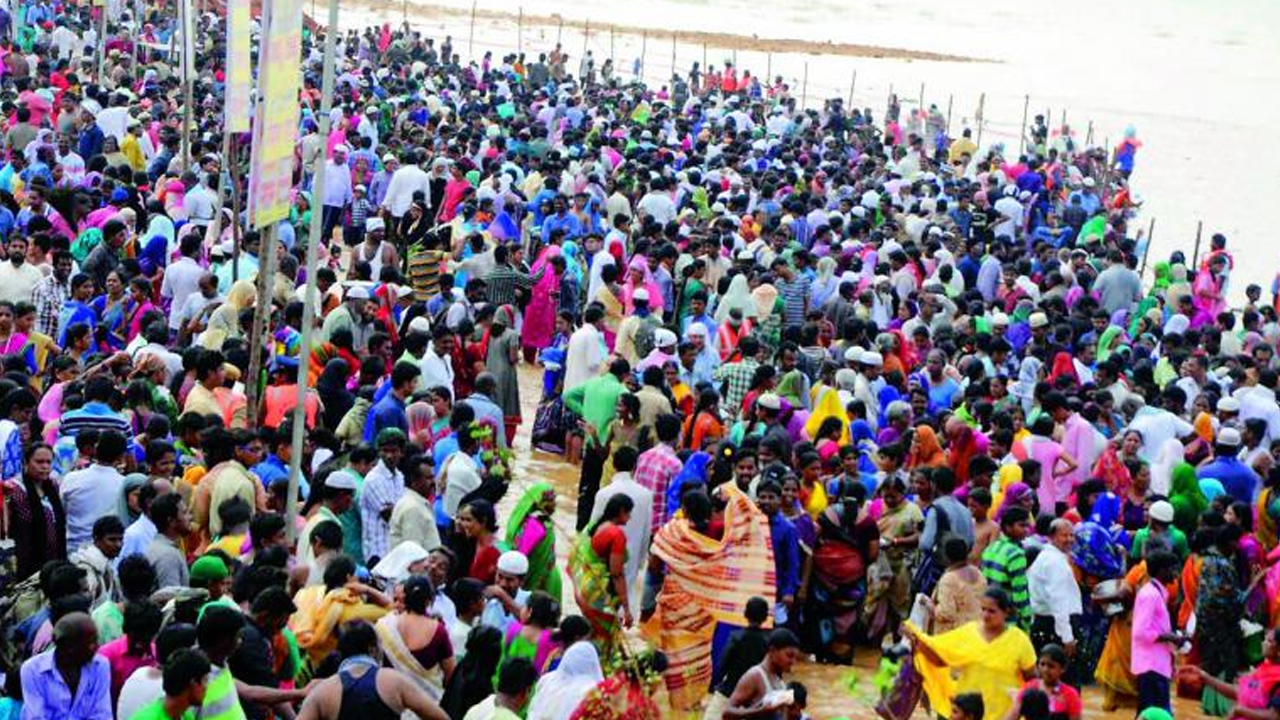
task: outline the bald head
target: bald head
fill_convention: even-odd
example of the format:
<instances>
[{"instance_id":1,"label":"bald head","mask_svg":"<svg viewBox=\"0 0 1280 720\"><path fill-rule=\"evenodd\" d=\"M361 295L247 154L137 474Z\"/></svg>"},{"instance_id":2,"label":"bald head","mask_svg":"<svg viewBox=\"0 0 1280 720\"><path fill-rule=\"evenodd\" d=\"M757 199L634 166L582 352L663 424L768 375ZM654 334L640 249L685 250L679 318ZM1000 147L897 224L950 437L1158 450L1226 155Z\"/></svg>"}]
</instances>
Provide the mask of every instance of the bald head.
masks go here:
<instances>
[{"instance_id":1,"label":"bald head","mask_svg":"<svg viewBox=\"0 0 1280 720\"><path fill-rule=\"evenodd\" d=\"M1051 522L1050 527L1049 538L1053 545L1063 552L1069 552L1074 542L1074 529L1072 523L1068 520L1064 518L1057 518Z\"/></svg>"},{"instance_id":2,"label":"bald head","mask_svg":"<svg viewBox=\"0 0 1280 720\"><path fill-rule=\"evenodd\" d=\"M53 638L59 658L74 666L80 666L89 662L98 651L98 638L96 626L89 614L77 611L69 613L58 620L53 629Z\"/></svg>"}]
</instances>

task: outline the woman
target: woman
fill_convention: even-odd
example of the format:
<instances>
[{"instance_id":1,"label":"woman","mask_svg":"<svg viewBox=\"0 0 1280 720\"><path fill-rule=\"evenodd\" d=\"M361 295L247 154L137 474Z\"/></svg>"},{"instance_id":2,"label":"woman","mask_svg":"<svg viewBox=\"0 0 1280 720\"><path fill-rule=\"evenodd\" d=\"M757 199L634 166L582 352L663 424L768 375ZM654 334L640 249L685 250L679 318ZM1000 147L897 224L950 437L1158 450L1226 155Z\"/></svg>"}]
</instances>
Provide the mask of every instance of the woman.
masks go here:
<instances>
[{"instance_id":1,"label":"woman","mask_svg":"<svg viewBox=\"0 0 1280 720\"><path fill-rule=\"evenodd\" d=\"M240 316L242 310L252 307L256 300L256 289L253 282L247 279L241 279L233 284L227 294L226 300L210 314L207 326L200 339L201 346L210 349L220 349L227 340L244 337ZM104 315L103 322L107 321Z\"/></svg>"},{"instance_id":2,"label":"woman","mask_svg":"<svg viewBox=\"0 0 1280 720\"><path fill-rule=\"evenodd\" d=\"M465 575L492 586L496 579L497 564L501 551L497 544L496 535L498 528L493 505L486 500L477 499L464 504L458 511L456 519L457 531L454 537L455 551L459 557L460 567L466 567Z\"/></svg>"},{"instance_id":3,"label":"woman","mask_svg":"<svg viewBox=\"0 0 1280 720\"><path fill-rule=\"evenodd\" d=\"M1194 465L1184 462L1173 468L1171 475L1171 486L1169 500L1174 509L1174 525L1189 537L1194 534L1201 516L1208 507L1210 503L1201 489Z\"/></svg>"},{"instance_id":4,"label":"woman","mask_svg":"<svg viewBox=\"0 0 1280 720\"><path fill-rule=\"evenodd\" d=\"M617 448L627 446L638 447L642 428L640 424L640 402L637 396L627 391L618 396L614 417L605 425L603 437L599 436L593 426L587 423L581 423L581 427L604 452L606 459L602 472L602 486L608 484L615 472L613 466L613 455Z\"/></svg>"},{"instance_id":5,"label":"woman","mask_svg":"<svg viewBox=\"0 0 1280 720\"><path fill-rule=\"evenodd\" d=\"M435 591L429 579L423 576L412 576L403 585L402 611L389 614L378 620L375 627L385 656L392 666L413 680L419 689L438 702L455 669L453 650L445 622L427 613L435 601Z\"/></svg>"},{"instance_id":6,"label":"woman","mask_svg":"<svg viewBox=\"0 0 1280 720\"><path fill-rule=\"evenodd\" d=\"M976 434L972 427L957 417L951 417L944 426L944 432L947 442L947 464L956 476L957 488L968 484L969 470L969 461L983 450Z\"/></svg>"},{"instance_id":7,"label":"woman","mask_svg":"<svg viewBox=\"0 0 1280 720\"><path fill-rule=\"evenodd\" d=\"M630 496L620 493L609 498L598 522L579 533L569 557L568 570L574 586L575 602L592 627L594 643L607 662L611 661L621 640L621 626L629 626L632 621L628 583L637 579L627 577L625 570L628 550L624 529L636 505Z\"/></svg>"},{"instance_id":8,"label":"woman","mask_svg":"<svg viewBox=\"0 0 1280 720\"><path fill-rule=\"evenodd\" d=\"M555 635L560 616L560 605L545 593L535 592L529 596L520 614L520 620L511 622L506 626L499 668L512 658L525 658L532 662L534 668L540 675L544 672L555 646ZM499 673L495 672L493 682L496 688Z\"/></svg>"},{"instance_id":9,"label":"woman","mask_svg":"<svg viewBox=\"0 0 1280 720\"><path fill-rule=\"evenodd\" d=\"M621 299L627 315L635 313L634 298L635 291L644 288L648 292L650 310L661 317L664 309L664 296L653 277L649 267L648 260L643 256L633 256L627 266L627 277L622 286Z\"/></svg>"},{"instance_id":10,"label":"woman","mask_svg":"<svg viewBox=\"0 0 1280 720\"><path fill-rule=\"evenodd\" d=\"M698 402L693 412L685 421L682 436L682 448L694 451L700 451L720 441L724 436L724 426L720 419L719 404L720 396L714 389L708 388L699 393Z\"/></svg>"},{"instance_id":11,"label":"woman","mask_svg":"<svg viewBox=\"0 0 1280 720\"><path fill-rule=\"evenodd\" d=\"M969 549L963 538L949 535L943 542L943 554L948 566L939 579L932 596L933 618L931 631L935 634L945 633L972 622L980 621L982 617L982 601L988 588L985 578L977 568L968 561Z\"/></svg>"},{"instance_id":12,"label":"woman","mask_svg":"<svg viewBox=\"0 0 1280 720\"><path fill-rule=\"evenodd\" d=\"M345 360L338 358L332 358L326 363L315 384L323 409L321 415L324 427L335 430L343 418L355 403L355 397L347 388L347 381L350 374L350 368Z\"/></svg>"},{"instance_id":13,"label":"woman","mask_svg":"<svg viewBox=\"0 0 1280 720\"><path fill-rule=\"evenodd\" d=\"M1280 629L1271 629L1264 634L1262 649L1263 653L1263 662L1236 683L1225 682L1202 668L1191 665L1185 666L1182 671L1197 677L1200 681L1227 700L1236 702L1230 711L1231 717L1243 720L1272 720L1275 716L1271 703L1280 684Z\"/></svg>"},{"instance_id":14,"label":"woman","mask_svg":"<svg viewBox=\"0 0 1280 720\"><path fill-rule=\"evenodd\" d=\"M906 501L906 487L902 479L895 476L888 477L879 491L883 504L883 511L877 522L880 535L880 548L892 573L892 578L887 587L875 588L875 592L869 592L868 605L874 608L878 602L884 606L868 612L884 612L886 629L893 630L900 621L908 616L911 601L910 586L912 563L924 518L922 511L916 503Z\"/></svg>"},{"instance_id":15,"label":"woman","mask_svg":"<svg viewBox=\"0 0 1280 720\"><path fill-rule=\"evenodd\" d=\"M906 464L907 469L943 467L946 463L946 456L942 448L935 431L928 425L923 424L916 426L908 454Z\"/></svg>"},{"instance_id":16,"label":"woman","mask_svg":"<svg viewBox=\"0 0 1280 720\"><path fill-rule=\"evenodd\" d=\"M661 652L651 651L629 659L611 676L603 680L588 692L567 720L659 720L663 715L653 698L656 692L657 679L663 676L669 669L667 657Z\"/></svg>"},{"instance_id":17,"label":"woman","mask_svg":"<svg viewBox=\"0 0 1280 720\"><path fill-rule=\"evenodd\" d=\"M141 489L148 481L148 477L142 473L132 473L124 477L124 482L122 486L121 497L117 514L126 528L141 516L142 510L139 505L138 498Z\"/></svg>"},{"instance_id":18,"label":"woman","mask_svg":"<svg viewBox=\"0 0 1280 720\"><path fill-rule=\"evenodd\" d=\"M1203 554L1195 605L1196 622L1194 644L1199 653L1201 666L1205 672L1227 682L1233 682L1240 665L1240 650L1243 643L1240 626L1242 611L1242 585L1237 572L1235 560L1241 529L1231 525L1224 525L1216 531L1216 540ZM1206 685L1201 698L1201 707L1205 713L1217 716L1225 715L1230 709L1229 701L1211 685Z\"/></svg>"},{"instance_id":19,"label":"woman","mask_svg":"<svg viewBox=\"0 0 1280 720\"><path fill-rule=\"evenodd\" d=\"M1135 533L1146 525L1146 519L1147 499L1150 488L1151 474L1150 466L1140 461L1134 461L1126 464L1126 469L1132 480L1126 493L1121 497L1120 520L1124 530L1130 533Z\"/></svg>"},{"instance_id":20,"label":"woman","mask_svg":"<svg viewBox=\"0 0 1280 720\"><path fill-rule=\"evenodd\" d=\"M1032 436L1024 441L1028 458L1036 460L1040 466L1039 482L1036 491L1041 512L1056 514L1057 503L1065 502L1072 489L1066 477L1078 468L1078 464L1062 445L1053 439L1054 421L1048 414L1041 414L1032 425Z\"/></svg>"},{"instance_id":21,"label":"woman","mask_svg":"<svg viewBox=\"0 0 1280 720\"><path fill-rule=\"evenodd\" d=\"M119 272L114 270L105 277L105 293L94 299L90 305L98 319L98 338L100 347L106 352L122 351L127 342L126 336L128 329L126 318L131 298L126 293L126 287ZM245 281L252 291L252 283Z\"/></svg>"},{"instance_id":22,"label":"woman","mask_svg":"<svg viewBox=\"0 0 1280 720\"><path fill-rule=\"evenodd\" d=\"M324 572L323 584L303 588L295 597L296 610L288 624L297 639L299 648L305 652L313 667L318 666L337 647L339 628L348 621L359 620L375 622L385 615L392 604L391 599L379 591L356 580L356 564L349 556L339 555L330 561Z\"/></svg>"},{"instance_id":23,"label":"woman","mask_svg":"<svg viewBox=\"0 0 1280 720\"><path fill-rule=\"evenodd\" d=\"M585 696L604 678L598 653L590 642L576 642L565 651L557 669L542 676L538 681L526 715L526 720L568 720Z\"/></svg>"},{"instance_id":24,"label":"woman","mask_svg":"<svg viewBox=\"0 0 1280 720\"><path fill-rule=\"evenodd\" d=\"M129 287L130 303L128 307L126 341L131 342L141 333L143 320L147 313L157 309L152 300L152 285L147 278L139 276L130 280Z\"/></svg>"},{"instance_id":25,"label":"woman","mask_svg":"<svg viewBox=\"0 0 1280 720\"><path fill-rule=\"evenodd\" d=\"M0 514L5 536L13 539L15 545L16 567L16 579L25 579L38 571L45 562L66 558L66 518L58 488L51 478L53 455L51 446L38 442L28 446L25 452L26 459L21 477L4 480L0 485L3 489L3 509Z\"/></svg>"},{"instance_id":26,"label":"woman","mask_svg":"<svg viewBox=\"0 0 1280 720\"><path fill-rule=\"evenodd\" d=\"M490 328L484 369L495 377L497 388L496 397L490 398L503 409L506 436L509 444L514 442L517 430L521 422L521 411L519 395L519 381L516 369L520 358L520 339L515 330L516 318L515 309L508 304L498 308Z\"/></svg>"},{"instance_id":27,"label":"woman","mask_svg":"<svg viewBox=\"0 0 1280 720\"><path fill-rule=\"evenodd\" d=\"M431 426L435 419L434 411L428 399L422 399L409 404L405 409L408 431L407 435L409 443L425 450L430 450L432 446L431 437ZM429 392L427 398L431 397Z\"/></svg>"},{"instance_id":28,"label":"woman","mask_svg":"<svg viewBox=\"0 0 1280 720\"><path fill-rule=\"evenodd\" d=\"M797 601L802 604L805 636L817 648L820 659L836 662L847 662L853 658L853 635L866 594L866 571L879 557L879 532L874 520L860 512L867 493L861 483L854 482L840 501L829 506L818 516L816 537L812 544L812 557Z\"/></svg>"},{"instance_id":29,"label":"woman","mask_svg":"<svg viewBox=\"0 0 1280 720\"><path fill-rule=\"evenodd\" d=\"M914 663L923 680L924 688L933 710L945 717L950 715L950 699L958 693L975 692L982 694L987 717L1003 718L1012 705L1011 694L1030 678L1036 663L1036 654L1028 636L1018 626L1008 624L1009 615L1016 613L1016 607L1007 593L997 587L986 590L982 603L982 619L938 635L926 634L909 622L904 624L904 635L911 639L915 648Z\"/></svg>"},{"instance_id":30,"label":"woman","mask_svg":"<svg viewBox=\"0 0 1280 720\"><path fill-rule=\"evenodd\" d=\"M528 591L543 591L559 604L562 592L560 575L556 562L554 527L552 520L555 511L556 495L554 488L548 483L539 482L527 489L521 497L508 519L506 527L506 545L518 551L528 559L528 571L521 586Z\"/></svg>"},{"instance_id":31,"label":"woman","mask_svg":"<svg viewBox=\"0 0 1280 720\"><path fill-rule=\"evenodd\" d=\"M538 352L548 345L553 334L558 305L559 290L563 273L557 271L550 260L561 255L561 248L557 245L548 245L541 252L531 268L531 274L535 276L542 275L532 288L530 301L524 312L523 324L520 335L526 362L531 363Z\"/></svg>"},{"instance_id":32,"label":"woman","mask_svg":"<svg viewBox=\"0 0 1280 720\"><path fill-rule=\"evenodd\" d=\"M757 329L752 333L758 336L762 346L771 357L778 350L784 318L785 305L776 287L768 283L763 283L752 290L751 296L756 305L757 317L756 325Z\"/></svg>"},{"instance_id":33,"label":"woman","mask_svg":"<svg viewBox=\"0 0 1280 720\"><path fill-rule=\"evenodd\" d=\"M452 720L462 720L469 710L493 694L493 677L498 668L502 650L502 631L487 625L478 625L467 634L466 653L447 683L441 706Z\"/></svg>"},{"instance_id":34,"label":"woman","mask_svg":"<svg viewBox=\"0 0 1280 720\"><path fill-rule=\"evenodd\" d=\"M449 436L452 432L450 421L452 413L452 388L438 386L429 390L426 399L432 410L433 417L428 428L424 448L431 449L438 442Z\"/></svg>"}]
</instances>

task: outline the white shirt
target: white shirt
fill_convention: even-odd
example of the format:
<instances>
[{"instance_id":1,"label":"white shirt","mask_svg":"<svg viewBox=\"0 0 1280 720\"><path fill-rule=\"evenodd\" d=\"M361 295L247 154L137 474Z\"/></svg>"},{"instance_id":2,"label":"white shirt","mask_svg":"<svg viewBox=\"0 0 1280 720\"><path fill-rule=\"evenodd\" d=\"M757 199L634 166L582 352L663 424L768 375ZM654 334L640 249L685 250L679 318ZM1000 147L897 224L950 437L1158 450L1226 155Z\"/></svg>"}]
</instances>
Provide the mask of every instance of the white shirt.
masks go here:
<instances>
[{"instance_id":1,"label":"white shirt","mask_svg":"<svg viewBox=\"0 0 1280 720\"><path fill-rule=\"evenodd\" d=\"M161 288L161 296L172 300L169 313L169 329L176 330L182 325L181 311L188 297L199 292L199 281L206 271L192 258L184 256L166 267Z\"/></svg>"},{"instance_id":2,"label":"white shirt","mask_svg":"<svg viewBox=\"0 0 1280 720\"><path fill-rule=\"evenodd\" d=\"M37 267L25 262L21 265L15 267L12 262L5 260L0 265L0 300L5 300L12 303L25 302L31 302L33 290L38 282L43 279L44 275Z\"/></svg>"},{"instance_id":3,"label":"white shirt","mask_svg":"<svg viewBox=\"0 0 1280 720\"><path fill-rule=\"evenodd\" d=\"M158 533L156 526L144 513L125 529L122 548L115 561L117 566L122 559L131 555L145 555L147 547Z\"/></svg>"},{"instance_id":4,"label":"white shirt","mask_svg":"<svg viewBox=\"0 0 1280 720\"><path fill-rule=\"evenodd\" d=\"M153 355L159 358L166 366L166 382L172 381L174 377L183 374L183 361L181 356L170 350L166 346L148 342L133 353L133 357L136 361L147 355Z\"/></svg>"},{"instance_id":5,"label":"white shirt","mask_svg":"<svg viewBox=\"0 0 1280 720\"><path fill-rule=\"evenodd\" d=\"M127 124L129 116L127 107L114 106L103 109L96 115L96 122L105 135L111 135L121 142L127 133Z\"/></svg>"},{"instance_id":6,"label":"white shirt","mask_svg":"<svg viewBox=\"0 0 1280 720\"><path fill-rule=\"evenodd\" d=\"M198 184L185 194L183 201L183 208L191 224L201 227L211 224L216 213L216 197L213 192L202 184Z\"/></svg>"},{"instance_id":7,"label":"white shirt","mask_svg":"<svg viewBox=\"0 0 1280 720\"><path fill-rule=\"evenodd\" d=\"M615 473L609 485L599 490L596 496L589 523L594 525L602 515L607 502L615 495L624 494L632 499L635 506L628 521L623 529L630 549L627 554L624 570L632 608L638 608L643 586L639 571L646 566L651 533L654 494L634 480L629 472Z\"/></svg>"},{"instance_id":8,"label":"white shirt","mask_svg":"<svg viewBox=\"0 0 1280 720\"><path fill-rule=\"evenodd\" d=\"M664 225L674 220L677 212L674 202L665 192L649 192L637 204L638 214L651 216L658 223Z\"/></svg>"},{"instance_id":9,"label":"white shirt","mask_svg":"<svg viewBox=\"0 0 1280 720\"><path fill-rule=\"evenodd\" d=\"M463 452L457 452L447 459L438 473L444 484L444 492L442 500L444 510L449 517L455 517L459 506L463 497L481 486L482 482L474 458Z\"/></svg>"},{"instance_id":10,"label":"white shirt","mask_svg":"<svg viewBox=\"0 0 1280 720\"><path fill-rule=\"evenodd\" d=\"M1193 426L1179 417L1165 410L1146 405L1138 411L1128 428L1139 431L1143 439L1140 455L1149 462L1154 462L1159 459L1158 455L1168 440L1185 438L1194 432Z\"/></svg>"},{"instance_id":11,"label":"white shirt","mask_svg":"<svg viewBox=\"0 0 1280 720\"><path fill-rule=\"evenodd\" d=\"M566 355L566 362L563 389L567 391L599 375L604 358L601 350L602 340L600 331L592 325L585 324L571 335Z\"/></svg>"},{"instance_id":12,"label":"white shirt","mask_svg":"<svg viewBox=\"0 0 1280 720\"><path fill-rule=\"evenodd\" d=\"M396 170L388 184L385 196L382 202L382 206L390 211L393 217L400 218L407 212L411 204L415 192L422 192L426 200L426 204L430 206L430 176L418 166L413 164L403 166Z\"/></svg>"},{"instance_id":13,"label":"white shirt","mask_svg":"<svg viewBox=\"0 0 1280 720\"><path fill-rule=\"evenodd\" d=\"M121 689L117 705L116 718L129 719L143 707L158 698L163 696L162 670L154 667L142 667L137 670L126 680Z\"/></svg>"},{"instance_id":14,"label":"white shirt","mask_svg":"<svg viewBox=\"0 0 1280 720\"><path fill-rule=\"evenodd\" d=\"M1070 563L1066 555L1054 545L1046 544L1027 571L1027 579L1032 615L1053 616L1055 632L1064 643L1072 643L1074 639L1070 623L1070 616L1080 614L1082 610L1079 586L1071 569Z\"/></svg>"},{"instance_id":15,"label":"white shirt","mask_svg":"<svg viewBox=\"0 0 1280 720\"><path fill-rule=\"evenodd\" d=\"M124 478L114 467L100 465L95 463L84 469L68 473L61 482L60 491L66 517L67 550L73 552L92 540L92 527L98 518L117 514Z\"/></svg>"},{"instance_id":16,"label":"white shirt","mask_svg":"<svg viewBox=\"0 0 1280 720\"><path fill-rule=\"evenodd\" d=\"M433 341L428 346L419 364L421 375L421 384L420 389L425 390L439 386L449 388L452 400L455 373L451 365L451 357L447 356L442 357L436 353Z\"/></svg>"}]
</instances>

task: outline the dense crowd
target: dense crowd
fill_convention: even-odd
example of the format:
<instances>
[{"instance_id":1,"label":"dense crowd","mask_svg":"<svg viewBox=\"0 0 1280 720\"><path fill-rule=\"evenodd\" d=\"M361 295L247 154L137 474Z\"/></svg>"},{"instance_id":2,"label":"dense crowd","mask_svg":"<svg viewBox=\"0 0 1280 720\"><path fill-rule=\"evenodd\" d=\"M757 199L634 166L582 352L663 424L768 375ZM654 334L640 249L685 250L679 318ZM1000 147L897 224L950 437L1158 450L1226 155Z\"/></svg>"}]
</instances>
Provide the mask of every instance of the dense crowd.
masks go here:
<instances>
[{"instance_id":1,"label":"dense crowd","mask_svg":"<svg viewBox=\"0 0 1280 720\"><path fill-rule=\"evenodd\" d=\"M784 83L725 64L691 69L657 88L561 50L462 61L451 43L390 26L347 31L337 40L336 95L321 136L321 37L304 36L295 186L289 219L262 233L235 211L246 192L248 137L223 143L224 29L217 15L197 18L190 108L170 55L175 21L162 9L25 0L0 11L0 240L0 626L1 718L100 720L216 719L608 720L700 711L704 718L805 718L806 687L786 677L801 658L836 664L877 657L880 715L904 720L920 706L954 720L1080 718L1082 685L1101 685L1106 709L1130 704L1147 720L1168 719L1172 694L1197 699L1206 713L1259 720L1280 718L1280 465L1276 308L1252 285L1234 307L1227 238L1215 234L1203 253L1149 259L1132 180L1140 143L1132 127L1115 148L1096 147L1038 117L1019 144L979 146L967 127L954 137L938 108L803 107ZM513 449L524 425L534 451L580 466L576 499L521 473ZM311 346L302 346L306 288L319 290ZM521 398L521 365L541 374L539 398ZM294 421L307 425L301 459L291 443ZM306 278L304 255L314 242L322 263Z\"/></svg>"}]
</instances>

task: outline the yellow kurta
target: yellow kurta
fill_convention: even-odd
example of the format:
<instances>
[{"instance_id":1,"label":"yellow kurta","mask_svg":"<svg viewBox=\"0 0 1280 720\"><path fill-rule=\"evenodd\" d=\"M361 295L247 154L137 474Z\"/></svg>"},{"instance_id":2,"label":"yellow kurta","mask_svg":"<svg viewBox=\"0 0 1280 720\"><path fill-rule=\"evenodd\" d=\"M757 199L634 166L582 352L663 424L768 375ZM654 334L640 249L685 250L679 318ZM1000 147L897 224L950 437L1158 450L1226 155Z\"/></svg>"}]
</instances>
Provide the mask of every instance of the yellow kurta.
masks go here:
<instances>
[{"instance_id":1,"label":"yellow kurta","mask_svg":"<svg viewBox=\"0 0 1280 720\"><path fill-rule=\"evenodd\" d=\"M1011 626L991 642L986 641L977 622L970 622L954 630L934 636L918 633L917 641L931 650L943 661L943 665L935 664L925 652L917 651L914 655L916 668L921 674L932 707L941 717L950 716L950 699L959 693L976 692L983 696L986 717L1003 718L1012 705L1011 693L1022 686L1024 673L1033 670L1037 658L1029 637L1019 628ZM958 674L953 681L952 671Z\"/></svg>"}]
</instances>

